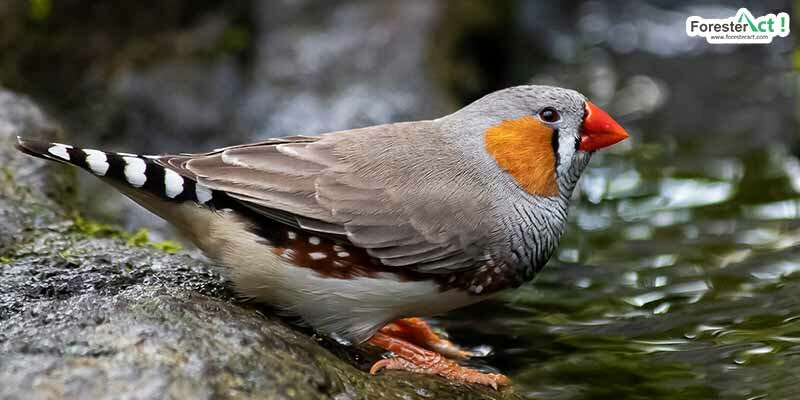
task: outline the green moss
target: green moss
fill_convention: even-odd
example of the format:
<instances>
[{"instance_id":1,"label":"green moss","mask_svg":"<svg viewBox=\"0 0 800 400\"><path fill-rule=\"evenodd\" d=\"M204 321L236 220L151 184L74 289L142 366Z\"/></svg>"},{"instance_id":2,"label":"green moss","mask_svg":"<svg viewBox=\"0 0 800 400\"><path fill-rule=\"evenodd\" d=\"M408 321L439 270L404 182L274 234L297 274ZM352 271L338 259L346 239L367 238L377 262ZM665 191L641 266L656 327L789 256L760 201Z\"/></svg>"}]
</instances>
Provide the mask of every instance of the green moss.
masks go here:
<instances>
[{"instance_id":1,"label":"green moss","mask_svg":"<svg viewBox=\"0 0 800 400\"><path fill-rule=\"evenodd\" d=\"M127 243L132 246L139 247L148 247L165 252L166 253L173 254L183 249L177 242L170 241L150 242L148 230L141 228L127 239Z\"/></svg>"},{"instance_id":2,"label":"green moss","mask_svg":"<svg viewBox=\"0 0 800 400\"><path fill-rule=\"evenodd\" d=\"M58 251L58 255L66 261L70 261L76 255L69 250Z\"/></svg>"},{"instance_id":3,"label":"green moss","mask_svg":"<svg viewBox=\"0 0 800 400\"><path fill-rule=\"evenodd\" d=\"M7 166L3 166L0 170L0 193L3 197L15 199L23 198L29 192L28 188L17 184L15 176L12 169Z\"/></svg>"},{"instance_id":4,"label":"green moss","mask_svg":"<svg viewBox=\"0 0 800 400\"><path fill-rule=\"evenodd\" d=\"M142 247L146 246L149 242L149 234L147 230L141 227L138 231L128 237L127 241L128 245L138 247Z\"/></svg>"},{"instance_id":5,"label":"green moss","mask_svg":"<svg viewBox=\"0 0 800 400\"><path fill-rule=\"evenodd\" d=\"M73 214L73 226L76 231L90 237L101 238L109 238L123 240L130 246L137 247L148 247L170 254L176 253L183 249L178 243L171 241L150 242L148 229L142 228L133 233L128 232L116 226L88 220L82 217L78 214Z\"/></svg>"},{"instance_id":6,"label":"green moss","mask_svg":"<svg viewBox=\"0 0 800 400\"><path fill-rule=\"evenodd\" d=\"M123 230L118 227L112 225L100 223L94 221L90 221L82 217L76 213L73 217L74 228L79 232L88 236L99 238L120 238L124 236Z\"/></svg>"},{"instance_id":7,"label":"green moss","mask_svg":"<svg viewBox=\"0 0 800 400\"><path fill-rule=\"evenodd\" d=\"M31 20L39 22L47 20L51 14L52 10L52 6L50 0L29 0L29 5L28 14Z\"/></svg>"},{"instance_id":8,"label":"green moss","mask_svg":"<svg viewBox=\"0 0 800 400\"><path fill-rule=\"evenodd\" d=\"M4 181L11 183L15 182L15 181L13 173L9 167L2 167L1 171L3 176Z\"/></svg>"},{"instance_id":9,"label":"green moss","mask_svg":"<svg viewBox=\"0 0 800 400\"><path fill-rule=\"evenodd\" d=\"M170 254L174 254L182 250L182 246L177 243L172 241L166 240L167 241L154 242L149 244L150 247L163 252Z\"/></svg>"}]
</instances>

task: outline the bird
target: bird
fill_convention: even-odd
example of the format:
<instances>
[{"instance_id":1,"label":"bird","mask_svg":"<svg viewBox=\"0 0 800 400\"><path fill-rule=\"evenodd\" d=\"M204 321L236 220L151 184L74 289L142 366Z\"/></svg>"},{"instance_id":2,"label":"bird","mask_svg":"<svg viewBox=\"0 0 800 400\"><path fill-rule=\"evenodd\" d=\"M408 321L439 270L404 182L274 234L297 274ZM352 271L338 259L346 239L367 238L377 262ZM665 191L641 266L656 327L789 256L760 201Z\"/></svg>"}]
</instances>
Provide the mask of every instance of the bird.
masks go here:
<instances>
[{"instance_id":1,"label":"bird","mask_svg":"<svg viewBox=\"0 0 800 400\"><path fill-rule=\"evenodd\" d=\"M499 387L511 383L504 374L481 372L458 363L473 355L435 332L423 318L479 302L532 280L553 254L565 228L570 198L593 153L627 138L628 134L613 118L577 91L553 86L522 85L493 92L448 115L436 119L386 124L309 136L286 136L199 153L148 155L109 152L19 137L16 148L30 155L83 168L175 226L221 268L239 296L273 306L282 313L297 317L320 333L350 346L368 343L390 353L373 364L371 374L387 369L439 375L447 379Z\"/></svg>"}]
</instances>

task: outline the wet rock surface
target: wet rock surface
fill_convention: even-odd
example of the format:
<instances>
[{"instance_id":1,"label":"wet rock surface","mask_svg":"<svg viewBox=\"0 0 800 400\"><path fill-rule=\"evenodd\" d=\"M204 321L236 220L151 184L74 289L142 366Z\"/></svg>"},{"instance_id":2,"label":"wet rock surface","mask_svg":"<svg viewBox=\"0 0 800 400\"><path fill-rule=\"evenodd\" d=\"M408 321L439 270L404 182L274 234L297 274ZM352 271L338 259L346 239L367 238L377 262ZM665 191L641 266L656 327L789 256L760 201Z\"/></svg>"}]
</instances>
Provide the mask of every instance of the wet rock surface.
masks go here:
<instances>
[{"instance_id":1,"label":"wet rock surface","mask_svg":"<svg viewBox=\"0 0 800 400\"><path fill-rule=\"evenodd\" d=\"M511 390L497 392L488 388L450 383L439 378L402 373L385 373L375 377L362 370L375 356L323 342L250 305L237 302L220 274L211 266L188 255L172 255L148 248L134 247L118 239L92 237L78 228L63 206L50 198L68 199L63 193L50 191L73 183L67 169L35 160L13 150L13 137L26 132L54 132L54 125L29 101L5 91L0 92L0 157L4 171L0 207L0 399L57 398L184 398L403 399L430 398L488 399L516 397Z\"/></svg>"}]
</instances>

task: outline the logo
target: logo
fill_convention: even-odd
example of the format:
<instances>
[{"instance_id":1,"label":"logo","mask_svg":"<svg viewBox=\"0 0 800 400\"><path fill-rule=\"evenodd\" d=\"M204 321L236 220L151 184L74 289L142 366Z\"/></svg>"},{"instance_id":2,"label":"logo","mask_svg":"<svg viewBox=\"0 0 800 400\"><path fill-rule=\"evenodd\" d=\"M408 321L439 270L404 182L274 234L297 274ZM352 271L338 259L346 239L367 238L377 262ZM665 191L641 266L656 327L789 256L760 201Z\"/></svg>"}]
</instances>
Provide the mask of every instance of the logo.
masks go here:
<instances>
[{"instance_id":1,"label":"logo","mask_svg":"<svg viewBox=\"0 0 800 400\"><path fill-rule=\"evenodd\" d=\"M790 34L790 16L784 12L777 14L769 14L756 18L752 14L747 8L740 8L735 16L723 19L708 19L698 16L691 16L686 19L686 35L705 37L707 42L711 44L770 44L775 36L786 37Z\"/></svg>"}]
</instances>

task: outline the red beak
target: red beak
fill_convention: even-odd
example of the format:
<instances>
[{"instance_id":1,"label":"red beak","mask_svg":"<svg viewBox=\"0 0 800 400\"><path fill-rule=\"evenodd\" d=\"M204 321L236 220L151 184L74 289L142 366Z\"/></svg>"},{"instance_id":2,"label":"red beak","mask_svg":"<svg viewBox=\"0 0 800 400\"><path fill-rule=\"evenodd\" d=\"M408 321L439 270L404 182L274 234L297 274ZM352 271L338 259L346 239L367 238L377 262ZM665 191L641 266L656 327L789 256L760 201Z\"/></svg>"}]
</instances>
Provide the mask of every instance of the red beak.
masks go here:
<instances>
[{"instance_id":1,"label":"red beak","mask_svg":"<svg viewBox=\"0 0 800 400\"><path fill-rule=\"evenodd\" d=\"M581 142L579 146L579 150L584 151L594 151L614 144L625 139L630 135L612 118L605 112L587 100L586 105L586 112L580 133L581 137Z\"/></svg>"}]
</instances>

